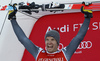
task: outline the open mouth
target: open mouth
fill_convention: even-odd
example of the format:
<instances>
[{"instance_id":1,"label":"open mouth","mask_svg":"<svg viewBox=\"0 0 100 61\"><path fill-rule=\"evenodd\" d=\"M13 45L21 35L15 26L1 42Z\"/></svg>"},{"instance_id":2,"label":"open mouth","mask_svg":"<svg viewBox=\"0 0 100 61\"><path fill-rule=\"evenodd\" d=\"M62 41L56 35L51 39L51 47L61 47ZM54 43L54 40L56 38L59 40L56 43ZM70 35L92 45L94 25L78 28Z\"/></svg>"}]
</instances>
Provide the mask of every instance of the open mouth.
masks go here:
<instances>
[{"instance_id":1,"label":"open mouth","mask_svg":"<svg viewBox=\"0 0 100 61\"><path fill-rule=\"evenodd\" d=\"M51 45L47 45L47 48L53 48L53 46Z\"/></svg>"}]
</instances>

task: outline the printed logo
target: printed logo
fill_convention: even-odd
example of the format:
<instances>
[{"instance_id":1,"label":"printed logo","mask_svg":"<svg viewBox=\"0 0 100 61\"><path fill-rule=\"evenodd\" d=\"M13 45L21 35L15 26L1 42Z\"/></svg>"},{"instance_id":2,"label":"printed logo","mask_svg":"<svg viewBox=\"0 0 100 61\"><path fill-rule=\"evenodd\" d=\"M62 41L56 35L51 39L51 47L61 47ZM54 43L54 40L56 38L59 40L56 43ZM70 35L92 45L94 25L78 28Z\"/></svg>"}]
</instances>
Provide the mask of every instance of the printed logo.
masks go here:
<instances>
[{"instance_id":1,"label":"printed logo","mask_svg":"<svg viewBox=\"0 0 100 61\"><path fill-rule=\"evenodd\" d=\"M7 5L3 6L0 6L0 10L5 10L7 6Z\"/></svg>"},{"instance_id":2,"label":"printed logo","mask_svg":"<svg viewBox=\"0 0 100 61\"><path fill-rule=\"evenodd\" d=\"M92 42L90 41L84 41L82 42L81 42L77 49L90 49L92 46Z\"/></svg>"},{"instance_id":3,"label":"printed logo","mask_svg":"<svg viewBox=\"0 0 100 61\"><path fill-rule=\"evenodd\" d=\"M90 41L82 41L78 47L78 48L76 49L81 50L81 51L79 51L74 52L78 54L82 53L82 51L82 49L88 49L92 48L92 42ZM58 50L62 50L60 49L64 48L64 45L61 43L59 43L59 44ZM67 48L65 48L65 49L66 49Z\"/></svg>"},{"instance_id":4,"label":"printed logo","mask_svg":"<svg viewBox=\"0 0 100 61\"><path fill-rule=\"evenodd\" d=\"M62 57L58 58L39 58L38 61L64 61L64 58Z\"/></svg>"}]
</instances>

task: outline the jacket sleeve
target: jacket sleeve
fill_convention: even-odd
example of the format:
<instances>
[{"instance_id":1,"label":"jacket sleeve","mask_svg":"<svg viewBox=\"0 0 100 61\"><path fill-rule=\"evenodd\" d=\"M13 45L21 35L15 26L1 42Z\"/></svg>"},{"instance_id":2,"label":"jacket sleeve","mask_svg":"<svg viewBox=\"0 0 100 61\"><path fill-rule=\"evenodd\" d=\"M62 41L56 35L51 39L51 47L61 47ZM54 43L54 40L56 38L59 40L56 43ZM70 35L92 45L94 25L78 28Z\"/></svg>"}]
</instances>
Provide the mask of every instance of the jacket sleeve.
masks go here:
<instances>
[{"instance_id":1,"label":"jacket sleeve","mask_svg":"<svg viewBox=\"0 0 100 61\"><path fill-rule=\"evenodd\" d=\"M18 24L16 20L17 19L12 19L11 22L13 29L18 39L24 46L33 56L34 56L35 60L38 53L39 47L35 46L32 42L31 39L30 41L28 37L27 39L27 37L23 31Z\"/></svg>"},{"instance_id":2,"label":"jacket sleeve","mask_svg":"<svg viewBox=\"0 0 100 61\"><path fill-rule=\"evenodd\" d=\"M65 52L67 59L70 59L73 54L76 50L80 43L84 38L84 36L85 36L89 26L90 20L90 18L85 18L85 19L78 33L72 40L68 46L63 49L64 53Z\"/></svg>"}]
</instances>

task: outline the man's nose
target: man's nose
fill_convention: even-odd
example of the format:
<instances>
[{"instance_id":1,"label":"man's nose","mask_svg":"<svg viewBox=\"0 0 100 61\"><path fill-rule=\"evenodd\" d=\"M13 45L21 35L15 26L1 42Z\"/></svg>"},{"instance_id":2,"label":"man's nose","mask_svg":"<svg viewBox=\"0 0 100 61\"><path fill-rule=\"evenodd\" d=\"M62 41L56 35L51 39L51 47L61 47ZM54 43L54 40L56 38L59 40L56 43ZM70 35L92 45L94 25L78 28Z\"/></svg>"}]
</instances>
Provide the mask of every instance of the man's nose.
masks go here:
<instances>
[{"instance_id":1,"label":"man's nose","mask_svg":"<svg viewBox=\"0 0 100 61\"><path fill-rule=\"evenodd\" d=\"M48 44L52 44L52 42L50 41L48 41Z\"/></svg>"}]
</instances>

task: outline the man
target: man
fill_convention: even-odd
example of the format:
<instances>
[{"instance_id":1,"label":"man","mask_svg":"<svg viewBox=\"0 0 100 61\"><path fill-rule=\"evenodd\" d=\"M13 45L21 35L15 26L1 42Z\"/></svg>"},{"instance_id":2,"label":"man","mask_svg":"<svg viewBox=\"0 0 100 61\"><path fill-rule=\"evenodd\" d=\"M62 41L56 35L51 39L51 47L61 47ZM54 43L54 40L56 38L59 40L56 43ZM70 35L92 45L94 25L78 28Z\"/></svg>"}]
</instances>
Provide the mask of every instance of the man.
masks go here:
<instances>
[{"instance_id":1,"label":"man","mask_svg":"<svg viewBox=\"0 0 100 61\"><path fill-rule=\"evenodd\" d=\"M46 50L44 50L41 48L33 44L31 40L28 40L30 39L26 37L26 36L16 21L16 16L15 16L17 11L16 7L14 7L14 11L9 13L8 19L11 20L11 23L14 31L18 39L31 54L32 54L36 61L70 61L70 59L73 54L76 50L78 46L83 39L88 29L89 24L90 22L90 18L92 18L92 11L90 10L84 10L84 9L83 5L81 8L81 12L85 14L85 19L83 24L80 29L78 33L72 40L69 45L64 48L60 50L57 49L58 45L59 47L60 36L58 31L54 30L48 31L45 36L45 40Z\"/></svg>"}]
</instances>

